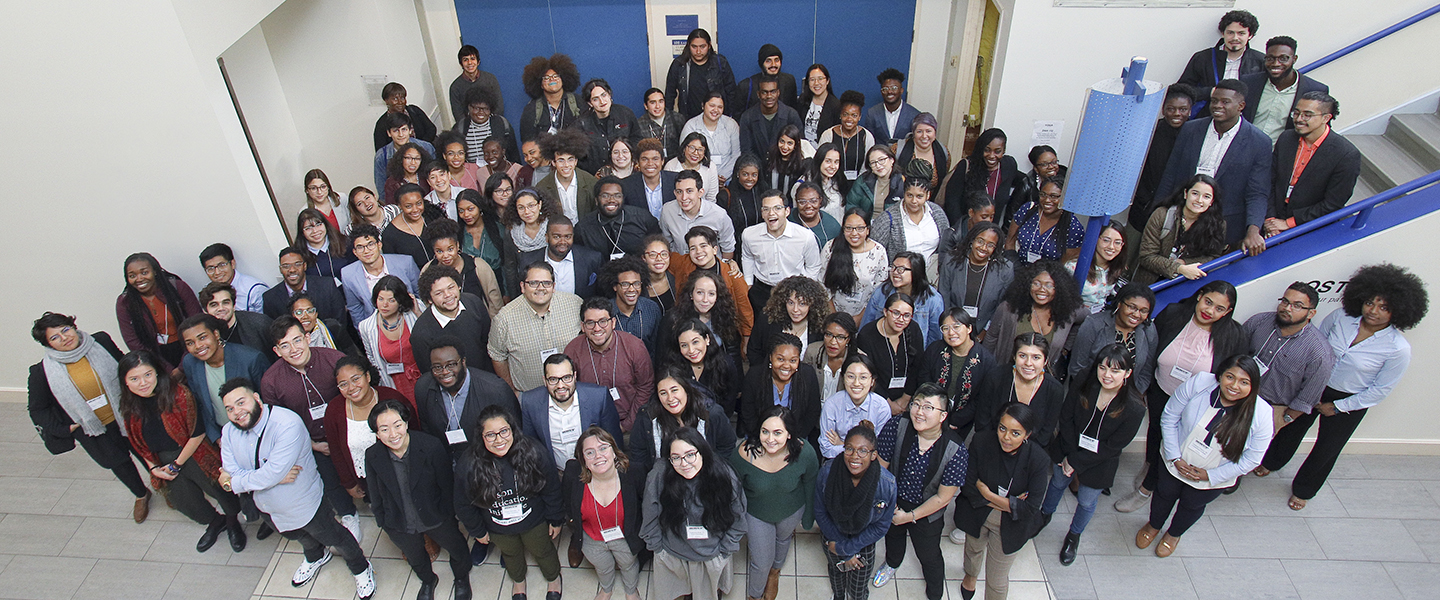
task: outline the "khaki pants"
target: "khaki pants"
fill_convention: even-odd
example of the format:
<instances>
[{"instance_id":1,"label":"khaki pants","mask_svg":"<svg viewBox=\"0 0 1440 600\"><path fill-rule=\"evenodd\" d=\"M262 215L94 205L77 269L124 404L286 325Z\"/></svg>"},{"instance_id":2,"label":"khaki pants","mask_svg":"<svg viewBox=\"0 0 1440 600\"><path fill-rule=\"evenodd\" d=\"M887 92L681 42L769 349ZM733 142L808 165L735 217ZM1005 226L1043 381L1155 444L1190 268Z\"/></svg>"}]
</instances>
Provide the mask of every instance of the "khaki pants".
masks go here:
<instances>
[{"instance_id":1,"label":"khaki pants","mask_svg":"<svg viewBox=\"0 0 1440 600\"><path fill-rule=\"evenodd\" d=\"M984 560L985 582L985 600L1004 600L1008 597L1009 573L1017 555L1004 553L1000 533L1001 511L992 510L981 529L979 538L967 534L964 552L964 571L967 576L978 576L981 571L981 561Z\"/></svg>"}]
</instances>

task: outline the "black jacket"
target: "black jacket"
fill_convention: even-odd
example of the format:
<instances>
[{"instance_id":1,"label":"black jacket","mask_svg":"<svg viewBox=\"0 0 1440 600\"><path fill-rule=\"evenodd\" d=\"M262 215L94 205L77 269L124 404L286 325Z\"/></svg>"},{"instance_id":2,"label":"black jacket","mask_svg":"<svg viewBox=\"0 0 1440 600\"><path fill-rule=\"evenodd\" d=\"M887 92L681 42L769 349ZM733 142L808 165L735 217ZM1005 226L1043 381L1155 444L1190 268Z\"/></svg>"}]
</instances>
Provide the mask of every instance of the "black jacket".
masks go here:
<instances>
[{"instance_id":1,"label":"black jacket","mask_svg":"<svg viewBox=\"0 0 1440 600\"><path fill-rule=\"evenodd\" d=\"M762 73L758 73L738 82L735 87L735 94L728 104L733 105L736 114L742 114L750 108L759 105L758 88ZM797 84L795 76L782 71L776 77L778 83L779 99L780 103L798 111L798 103Z\"/></svg>"},{"instance_id":2,"label":"black jacket","mask_svg":"<svg viewBox=\"0 0 1440 600\"><path fill-rule=\"evenodd\" d=\"M630 468L620 474L620 497L623 504L624 520L621 526L624 538L632 553L638 557L647 551L646 544L639 534L640 525L643 519L642 503L646 472L638 470L633 463ZM580 462L571 460L567 465L562 478L562 485L566 514L566 521L571 530L571 536L583 536L581 507L583 499L585 485L580 478Z\"/></svg>"},{"instance_id":3,"label":"black jacket","mask_svg":"<svg viewBox=\"0 0 1440 600\"><path fill-rule=\"evenodd\" d=\"M915 378L907 382L907 393L913 394L921 383L936 383L948 391L951 382L960 377L955 395L947 399L948 403L947 424L962 440L966 437L974 423L977 410L983 404L981 394L985 381L991 377L996 367L997 361L993 354L978 342L973 344L971 352L966 356L967 364L974 364L969 370L970 378L967 385L963 374L951 371L946 379L942 381L939 376L946 366L949 346L942 338L931 343L926 349L919 363Z\"/></svg>"},{"instance_id":4,"label":"black jacket","mask_svg":"<svg viewBox=\"0 0 1440 600\"><path fill-rule=\"evenodd\" d=\"M994 197L995 222L1002 227L1002 231L1008 231L1010 220L1026 200L1024 194L1015 194L1014 189L1023 175L1018 170L1018 165L1015 159L1007 154L1002 157L1000 164L1000 177ZM944 207L947 215L953 223L966 217L965 196L968 191L968 159L961 159L955 164L945 188Z\"/></svg>"},{"instance_id":5,"label":"black jacket","mask_svg":"<svg viewBox=\"0 0 1440 600\"><path fill-rule=\"evenodd\" d=\"M406 455L408 492L422 523L445 522L454 516L452 463L444 441L428 434L412 430L410 442ZM366 450L366 479L370 504L378 526L386 530L404 530L404 517L400 489L390 449L383 444L377 442Z\"/></svg>"},{"instance_id":6,"label":"black jacket","mask_svg":"<svg viewBox=\"0 0 1440 600\"><path fill-rule=\"evenodd\" d=\"M1213 47L1198 51L1192 55L1177 82L1193 86L1198 94L1192 110L1192 115L1209 114L1205 109L1213 86L1223 78L1226 58L1222 40L1217 42ZM1264 53L1248 47L1242 56L1239 72L1240 77L1254 73L1264 72Z\"/></svg>"},{"instance_id":7,"label":"black jacket","mask_svg":"<svg viewBox=\"0 0 1440 600\"><path fill-rule=\"evenodd\" d=\"M579 168L592 173L608 163L610 156L610 148L616 139L626 139L634 150L634 146L640 139L639 124L633 111L627 107L619 104L612 104L609 116L603 119L599 118L593 110L587 110L582 113L575 127L589 137L590 143L586 157L579 164ZM639 156L632 156L633 161Z\"/></svg>"},{"instance_id":8,"label":"black jacket","mask_svg":"<svg viewBox=\"0 0 1440 600\"><path fill-rule=\"evenodd\" d=\"M587 299L596 293L595 286L599 272L608 260L607 256L602 255L597 251L582 245L574 244L570 250L573 266L574 293L582 299ZM548 251L545 247L533 251L522 253L520 257L520 264L525 265L545 260Z\"/></svg>"},{"instance_id":9,"label":"black jacket","mask_svg":"<svg viewBox=\"0 0 1440 600\"><path fill-rule=\"evenodd\" d=\"M643 175L637 170L621 181L625 205L638 207L649 212ZM679 173L668 171L662 171L658 174L660 178L660 190L664 203L674 200L675 183Z\"/></svg>"},{"instance_id":10,"label":"black jacket","mask_svg":"<svg viewBox=\"0 0 1440 600\"><path fill-rule=\"evenodd\" d=\"M316 275L306 275L305 291L313 303L319 317L323 319L333 319L346 326L350 326L350 317L347 309L343 292L334 278ZM265 315L273 320L289 313L287 306L292 295L289 286L282 282L264 292L262 296L262 309Z\"/></svg>"},{"instance_id":11,"label":"black jacket","mask_svg":"<svg viewBox=\"0 0 1440 600\"><path fill-rule=\"evenodd\" d=\"M1118 467L1120 454L1136 435L1147 410L1134 396L1116 397L1098 421L1098 450L1094 452L1080 448L1079 437L1090 424L1090 420L1094 417L1093 400L1089 402L1090 408L1081 407L1080 392L1072 390L1067 396L1061 409L1058 431L1048 448L1051 461L1056 464L1067 458L1080 484L1097 489L1112 487ZM1120 416L1111 416L1119 402L1122 410Z\"/></svg>"},{"instance_id":12,"label":"black jacket","mask_svg":"<svg viewBox=\"0 0 1440 600\"><path fill-rule=\"evenodd\" d=\"M1156 195L1167 164L1180 132L1180 128L1171 127L1165 119L1161 117L1156 125L1131 205L1128 219L1130 227L1143 232L1157 200Z\"/></svg>"},{"instance_id":13,"label":"black jacket","mask_svg":"<svg viewBox=\"0 0 1440 600\"><path fill-rule=\"evenodd\" d=\"M1195 302L1191 300L1169 304L1153 319L1158 337L1155 365L1158 369L1158 358L1178 336L1195 312ZM1236 354L1250 354L1250 342L1240 325L1232 320L1222 321L1212 325L1211 336L1213 347L1212 370L1227 358ZM1217 336L1217 327L1232 328L1231 335ZM1217 337L1227 338L1232 341L1216 344ZM1152 383L1151 390L1159 391L1158 385Z\"/></svg>"},{"instance_id":14,"label":"black jacket","mask_svg":"<svg viewBox=\"0 0 1440 600\"><path fill-rule=\"evenodd\" d=\"M804 124L803 119L794 109L782 103L778 105L776 114L767 119L758 105L744 111L737 120L740 132L741 151L750 153L759 158L762 164L768 164L768 153L786 125L795 125L803 131Z\"/></svg>"},{"instance_id":15,"label":"black jacket","mask_svg":"<svg viewBox=\"0 0 1440 600\"><path fill-rule=\"evenodd\" d=\"M648 474L657 462L657 448L655 442L655 429L658 425L652 416L658 404L658 400L652 400L637 413L629 438L628 453L632 469L641 474ZM734 453L737 445L735 432L727 415L719 406L707 398L699 399L708 407L700 412L705 426L704 435L717 456L726 461ZM663 444L663 433L660 442Z\"/></svg>"},{"instance_id":16,"label":"black jacket","mask_svg":"<svg viewBox=\"0 0 1440 600\"><path fill-rule=\"evenodd\" d=\"M465 403L458 420L467 438L466 442L448 445L452 456L465 451L469 444L479 442L479 414L486 406L497 405L509 410L519 424L522 420L519 404L512 388L496 375L470 367L467 371L469 387ZM448 409L440 386L433 375L425 369L415 385L415 399L417 407L417 417L424 430L441 438L448 429Z\"/></svg>"},{"instance_id":17,"label":"black jacket","mask_svg":"<svg viewBox=\"0 0 1440 600\"><path fill-rule=\"evenodd\" d=\"M818 377L813 367L801 361L791 379L789 392L791 409L798 429L793 435L809 440L818 438L818 427L823 399L820 394ZM760 423L760 414L775 405L775 388L769 367L763 365L752 368L746 376L742 392L737 424L740 437L747 437L754 434Z\"/></svg>"},{"instance_id":18,"label":"black jacket","mask_svg":"<svg viewBox=\"0 0 1440 600\"><path fill-rule=\"evenodd\" d=\"M987 432L993 435L998 422L999 412L1014 399L1014 379L1009 361L997 365L991 373L986 376L980 389L976 407L975 428L977 434ZM1028 405L1038 413L1040 423L1031 434L1030 439L1042 448L1048 446L1055 433L1066 391L1064 385L1055 377L1046 372L1044 378Z\"/></svg>"},{"instance_id":19,"label":"black jacket","mask_svg":"<svg viewBox=\"0 0 1440 600\"><path fill-rule=\"evenodd\" d=\"M665 90L666 106L673 107L686 120L693 118L701 113L705 100L712 91L719 92L726 98L732 98L736 87L734 74L725 57L712 48L709 57L704 65L695 65L691 60L688 48L678 57L673 60L667 74ZM732 103L727 103L725 110L726 115L734 116Z\"/></svg>"},{"instance_id":20,"label":"black jacket","mask_svg":"<svg viewBox=\"0 0 1440 600\"><path fill-rule=\"evenodd\" d=\"M491 321L485 302L478 296L462 292L459 297L464 310L445 326L441 327L432 307L428 308L416 321L412 327L410 341L415 362L422 373L428 373L430 369L430 351L433 340L443 334L455 335L460 341L462 346L460 350L469 367L493 373L493 362L488 352L487 344Z\"/></svg>"},{"instance_id":21,"label":"black jacket","mask_svg":"<svg viewBox=\"0 0 1440 600\"><path fill-rule=\"evenodd\" d=\"M1005 458L994 431L978 431L970 443L970 461L966 481L955 504L955 521L958 528L973 536L978 536L992 509L980 494L976 485L977 479L985 482L992 492L999 493L996 487L1008 485L1011 512L1002 515L1000 529L1002 549L1007 555L1016 552L1030 539L1036 535L1041 527L1041 508L1048 486L1052 467L1044 450L1033 438L1024 442L1013 457ZM1029 494L1024 499L1018 498L1023 494ZM1010 468L1005 467L1005 463L1012 463Z\"/></svg>"},{"instance_id":22,"label":"black jacket","mask_svg":"<svg viewBox=\"0 0 1440 600\"><path fill-rule=\"evenodd\" d=\"M498 138L505 154L507 161L518 163L521 159L514 130L506 119L497 111L490 117L491 138ZM466 138L468 130L472 123L468 116L457 121L452 131L458 135L462 141ZM437 148L437 153L444 153L444 148Z\"/></svg>"},{"instance_id":23,"label":"black jacket","mask_svg":"<svg viewBox=\"0 0 1440 600\"><path fill-rule=\"evenodd\" d=\"M762 308L755 311L752 330L747 349L750 367L765 365L769 358L769 350L768 346L773 336L783 330L783 326L772 326ZM813 327L807 327L807 344L823 343L824 331Z\"/></svg>"},{"instance_id":24,"label":"black jacket","mask_svg":"<svg viewBox=\"0 0 1440 600\"><path fill-rule=\"evenodd\" d=\"M1361 154L1350 141L1332 129L1316 150L1291 191L1289 185L1299 147L1299 135L1292 129L1286 129L1279 137L1274 147L1272 161L1272 191L1267 216L1282 219L1294 218L1298 225L1314 220L1344 207L1352 196L1361 168Z\"/></svg>"},{"instance_id":25,"label":"black jacket","mask_svg":"<svg viewBox=\"0 0 1440 600\"><path fill-rule=\"evenodd\" d=\"M607 219L597 210L583 216L575 226L575 243L595 251L604 259L609 260L611 254L619 252L638 257L642 254L641 242L647 236L661 232L658 220L645 209L627 204L620 206L621 211L616 217Z\"/></svg>"},{"instance_id":26,"label":"black jacket","mask_svg":"<svg viewBox=\"0 0 1440 600\"><path fill-rule=\"evenodd\" d=\"M424 111L417 106L411 104L406 107L406 112L411 121L413 132L413 137L433 144L437 129L435 125ZM373 135L376 152L392 141L384 124L386 113L382 113L376 123Z\"/></svg>"},{"instance_id":27,"label":"black jacket","mask_svg":"<svg viewBox=\"0 0 1440 600\"><path fill-rule=\"evenodd\" d=\"M104 435L93 438L77 428L73 433L69 428L76 423L60 405L51 388L42 363L31 365L28 380L28 401L27 408L32 422L45 443L47 449L54 455L72 450L77 440L95 462L106 468L113 468L129 461L129 447L116 445ZM108 334L104 332L93 332L91 337L117 361L124 355Z\"/></svg>"},{"instance_id":28,"label":"black jacket","mask_svg":"<svg viewBox=\"0 0 1440 600\"><path fill-rule=\"evenodd\" d=\"M1269 72L1263 71L1242 75L1240 79L1247 87L1246 103L1242 113L1244 119L1253 123L1256 115L1263 91L1269 79ZM1293 109L1303 93L1313 91L1329 92L1328 86L1305 75L1297 72L1296 91L1289 109ZM1294 130L1294 121L1286 113L1284 130Z\"/></svg>"},{"instance_id":29,"label":"black jacket","mask_svg":"<svg viewBox=\"0 0 1440 600\"><path fill-rule=\"evenodd\" d=\"M269 338L268 329L272 319L261 313L239 310L234 310L236 325L223 335L227 343L234 343L246 346L261 352L271 362L278 359L273 350L274 345Z\"/></svg>"}]
</instances>

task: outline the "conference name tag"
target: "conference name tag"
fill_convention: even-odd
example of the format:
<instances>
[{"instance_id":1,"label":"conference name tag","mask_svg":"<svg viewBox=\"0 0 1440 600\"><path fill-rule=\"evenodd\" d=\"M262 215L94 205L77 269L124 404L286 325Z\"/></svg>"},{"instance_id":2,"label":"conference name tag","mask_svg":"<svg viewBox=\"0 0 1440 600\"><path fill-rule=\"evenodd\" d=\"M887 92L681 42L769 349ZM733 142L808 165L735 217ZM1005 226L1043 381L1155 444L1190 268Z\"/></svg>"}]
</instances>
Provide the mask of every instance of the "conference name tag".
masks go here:
<instances>
[{"instance_id":1,"label":"conference name tag","mask_svg":"<svg viewBox=\"0 0 1440 600\"><path fill-rule=\"evenodd\" d=\"M87 404L92 411L98 410L108 404L108 398L104 393L94 398L87 400Z\"/></svg>"},{"instance_id":2,"label":"conference name tag","mask_svg":"<svg viewBox=\"0 0 1440 600\"><path fill-rule=\"evenodd\" d=\"M905 387L907 379L907 376L900 376L898 377L893 377L890 381L889 385L889 389L897 389Z\"/></svg>"},{"instance_id":3,"label":"conference name tag","mask_svg":"<svg viewBox=\"0 0 1440 600\"><path fill-rule=\"evenodd\" d=\"M1039 253L1033 252L1026 252L1026 263L1034 263L1039 261L1042 257Z\"/></svg>"},{"instance_id":4,"label":"conference name tag","mask_svg":"<svg viewBox=\"0 0 1440 600\"><path fill-rule=\"evenodd\" d=\"M312 420L323 420L327 407L327 405L323 404L318 406L313 406L309 408L309 413Z\"/></svg>"},{"instance_id":5,"label":"conference name tag","mask_svg":"<svg viewBox=\"0 0 1440 600\"><path fill-rule=\"evenodd\" d=\"M617 387L609 387L609 393L612 399L612 400L619 401L621 397Z\"/></svg>"},{"instance_id":6,"label":"conference name tag","mask_svg":"<svg viewBox=\"0 0 1440 600\"><path fill-rule=\"evenodd\" d=\"M607 542L618 540L623 538L623 531L619 526L615 527L603 528L601 531L602 541Z\"/></svg>"},{"instance_id":7,"label":"conference name tag","mask_svg":"<svg viewBox=\"0 0 1440 600\"><path fill-rule=\"evenodd\" d=\"M1197 461L1209 458L1214 449L1211 444L1207 443L1201 438L1197 438L1190 441L1187 448L1187 452L1194 457Z\"/></svg>"},{"instance_id":8,"label":"conference name tag","mask_svg":"<svg viewBox=\"0 0 1440 600\"><path fill-rule=\"evenodd\" d=\"M1260 361L1257 357L1256 361L1259 371L1262 377L1268 373L1269 368L1264 361Z\"/></svg>"},{"instance_id":9,"label":"conference name tag","mask_svg":"<svg viewBox=\"0 0 1440 600\"><path fill-rule=\"evenodd\" d=\"M702 525L686 525L686 540L701 540L709 538L709 531Z\"/></svg>"},{"instance_id":10,"label":"conference name tag","mask_svg":"<svg viewBox=\"0 0 1440 600\"><path fill-rule=\"evenodd\" d=\"M522 518L524 513L522 506L518 503L501 506L501 518L507 520L512 520Z\"/></svg>"},{"instance_id":11,"label":"conference name tag","mask_svg":"<svg viewBox=\"0 0 1440 600\"><path fill-rule=\"evenodd\" d=\"M388 363L386 369L386 374L399 374L404 372L404 363Z\"/></svg>"},{"instance_id":12,"label":"conference name tag","mask_svg":"<svg viewBox=\"0 0 1440 600\"><path fill-rule=\"evenodd\" d=\"M844 175L847 180L852 182L857 180L860 172L857 170L845 170Z\"/></svg>"},{"instance_id":13,"label":"conference name tag","mask_svg":"<svg viewBox=\"0 0 1440 600\"><path fill-rule=\"evenodd\" d=\"M449 444L456 444L465 443L467 439L465 432L461 429L455 429L445 431L446 438Z\"/></svg>"},{"instance_id":14,"label":"conference name tag","mask_svg":"<svg viewBox=\"0 0 1440 600\"><path fill-rule=\"evenodd\" d=\"M1182 381L1185 381L1192 377L1192 372L1178 366L1172 367L1171 376Z\"/></svg>"},{"instance_id":15,"label":"conference name tag","mask_svg":"<svg viewBox=\"0 0 1440 600\"><path fill-rule=\"evenodd\" d=\"M551 356L555 354L559 353L559 349L555 348L551 348L540 351L540 359L542 363Z\"/></svg>"},{"instance_id":16,"label":"conference name tag","mask_svg":"<svg viewBox=\"0 0 1440 600\"><path fill-rule=\"evenodd\" d=\"M1008 488L1001 486L996 486L995 493L1000 496L1008 498L1009 494Z\"/></svg>"},{"instance_id":17,"label":"conference name tag","mask_svg":"<svg viewBox=\"0 0 1440 600\"><path fill-rule=\"evenodd\" d=\"M970 306L966 305L968 306L963 306L964 311L972 318L978 318L978 307L974 306Z\"/></svg>"},{"instance_id":18,"label":"conference name tag","mask_svg":"<svg viewBox=\"0 0 1440 600\"><path fill-rule=\"evenodd\" d=\"M610 253L610 260L614 261L615 260L619 260L625 256L625 252Z\"/></svg>"},{"instance_id":19,"label":"conference name tag","mask_svg":"<svg viewBox=\"0 0 1440 600\"><path fill-rule=\"evenodd\" d=\"M1090 452L1098 452L1099 442L1097 438L1084 435L1079 436L1079 447Z\"/></svg>"},{"instance_id":20,"label":"conference name tag","mask_svg":"<svg viewBox=\"0 0 1440 600\"><path fill-rule=\"evenodd\" d=\"M159 344L164 345L169 343L169 335L165 334L157 334L156 338Z\"/></svg>"}]
</instances>

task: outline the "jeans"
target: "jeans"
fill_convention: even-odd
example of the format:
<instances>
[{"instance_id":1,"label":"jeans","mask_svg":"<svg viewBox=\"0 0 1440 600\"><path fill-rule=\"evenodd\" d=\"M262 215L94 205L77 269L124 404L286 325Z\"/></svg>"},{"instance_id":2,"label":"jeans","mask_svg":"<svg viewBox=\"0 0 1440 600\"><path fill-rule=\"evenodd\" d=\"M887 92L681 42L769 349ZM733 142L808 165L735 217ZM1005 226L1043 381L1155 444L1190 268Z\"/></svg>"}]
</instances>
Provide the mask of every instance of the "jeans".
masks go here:
<instances>
[{"instance_id":1,"label":"jeans","mask_svg":"<svg viewBox=\"0 0 1440 600\"><path fill-rule=\"evenodd\" d=\"M343 516L358 514L353 498L341 484L334 464L329 456L312 450L317 470L322 479L324 486L324 496L336 513Z\"/></svg>"},{"instance_id":2,"label":"jeans","mask_svg":"<svg viewBox=\"0 0 1440 600\"><path fill-rule=\"evenodd\" d=\"M1079 484L1078 505L1071 522L1069 532L1078 535L1082 533L1094 515L1102 490ZM1042 508L1042 513L1049 515L1054 513L1072 477L1064 474L1060 466L1056 465L1052 475Z\"/></svg>"}]
</instances>

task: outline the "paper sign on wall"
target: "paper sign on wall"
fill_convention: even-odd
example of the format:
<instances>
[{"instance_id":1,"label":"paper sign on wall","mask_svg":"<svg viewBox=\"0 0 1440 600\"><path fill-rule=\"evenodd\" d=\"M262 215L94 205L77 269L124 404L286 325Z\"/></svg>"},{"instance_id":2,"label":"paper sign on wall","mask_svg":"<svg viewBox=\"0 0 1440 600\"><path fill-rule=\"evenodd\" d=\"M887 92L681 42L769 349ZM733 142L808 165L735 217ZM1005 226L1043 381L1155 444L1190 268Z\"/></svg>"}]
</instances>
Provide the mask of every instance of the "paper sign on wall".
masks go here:
<instances>
[{"instance_id":1,"label":"paper sign on wall","mask_svg":"<svg viewBox=\"0 0 1440 600\"><path fill-rule=\"evenodd\" d=\"M1053 147L1058 141L1063 131L1065 122L1062 120L1034 120L1031 142L1031 146L1040 145L1049 145Z\"/></svg>"},{"instance_id":2,"label":"paper sign on wall","mask_svg":"<svg viewBox=\"0 0 1440 600\"><path fill-rule=\"evenodd\" d=\"M362 83L366 96L369 100L369 106L382 107L386 105L382 96L383 87L389 82L388 76L380 75L362 76Z\"/></svg>"}]
</instances>

